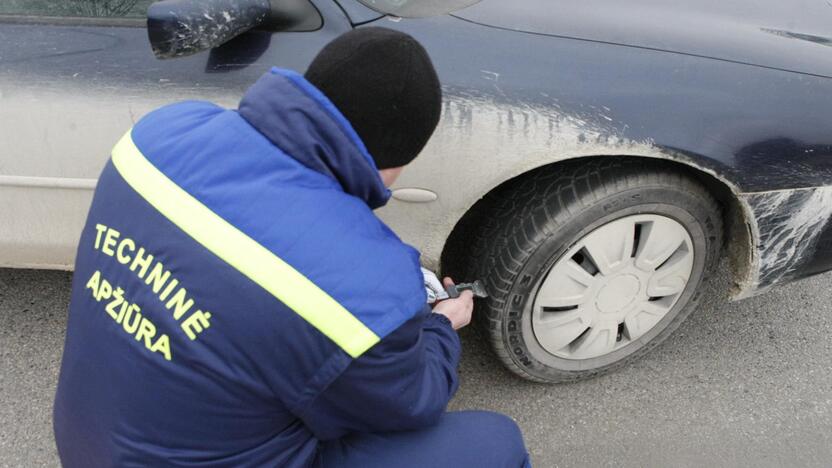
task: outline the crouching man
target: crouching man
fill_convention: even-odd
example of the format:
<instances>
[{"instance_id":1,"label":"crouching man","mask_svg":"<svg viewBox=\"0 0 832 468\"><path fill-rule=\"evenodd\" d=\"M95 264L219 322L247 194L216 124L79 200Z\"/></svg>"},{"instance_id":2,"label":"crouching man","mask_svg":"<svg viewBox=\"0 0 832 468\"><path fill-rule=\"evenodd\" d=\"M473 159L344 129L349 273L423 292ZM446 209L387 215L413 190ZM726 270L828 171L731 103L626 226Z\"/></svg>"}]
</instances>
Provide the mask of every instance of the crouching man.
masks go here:
<instances>
[{"instance_id":1,"label":"crouching man","mask_svg":"<svg viewBox=\"0 0 832 468\"><path fill-rule=\"evenodd\" d=\"M101 176L78 251L65 349L54 411L55 435L61 460L66 467L128 466L251 467L520 467L529 464L519 428L505 416L483 412L444 412L456 389L460 344L455 330L470 322L473 305L470 292L427 309L418 252L402 242L372 212L389 200L389 187L426 144L440 119L441 93L437 75L424 49L409 35L370 27L348 33L325 47L304 75L274 68L251 87L236 110L226 110L206 102L183 102L147 114L116 146Z\"/></svg>"}]
</instances>

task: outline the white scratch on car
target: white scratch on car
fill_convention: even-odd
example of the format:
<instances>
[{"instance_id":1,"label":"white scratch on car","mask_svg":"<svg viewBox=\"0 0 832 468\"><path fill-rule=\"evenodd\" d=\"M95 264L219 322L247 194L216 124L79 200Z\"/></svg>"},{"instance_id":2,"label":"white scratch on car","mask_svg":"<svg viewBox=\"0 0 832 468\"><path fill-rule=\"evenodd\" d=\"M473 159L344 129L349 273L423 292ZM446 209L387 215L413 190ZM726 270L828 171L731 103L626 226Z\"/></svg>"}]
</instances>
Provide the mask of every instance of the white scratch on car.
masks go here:
<instances>
[{"instance_id":1,"label":"white scratch on car","mask_svg":"<svg viewBox=\"0 0 832 468\"><path fill-rule=\"evenodd\" d=\"M764 292L773 286L791 279L810 258L819 237L832 216L832 187L813 188L745 194L744 197L753 210L759 225L765 228L759 235L759 264L753 287L755 294Z\"/></svg>"},{"instance_id":2,"label":"white scratch on car","mask_svg":"<svg viewBox=\"0 0 832 468\"><path fill-rule=\"evenodd\" d=\"M482 70L480 71L484 74L483 78L486 80L494 81L498 81L500 77L500 73L495 72L487 70Z\"/></svg>"}]
</instances>

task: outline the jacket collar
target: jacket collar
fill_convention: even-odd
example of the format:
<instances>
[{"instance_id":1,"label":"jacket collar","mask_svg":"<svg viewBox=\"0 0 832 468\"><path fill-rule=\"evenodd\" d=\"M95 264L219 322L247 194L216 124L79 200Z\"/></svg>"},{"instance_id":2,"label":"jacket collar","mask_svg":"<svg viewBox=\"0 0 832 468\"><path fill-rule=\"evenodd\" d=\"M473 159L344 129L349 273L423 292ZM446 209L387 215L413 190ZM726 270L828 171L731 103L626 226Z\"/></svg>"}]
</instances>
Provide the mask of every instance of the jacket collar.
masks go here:
<instances>
[{"instance_id":1,"label":"jacket collar","mask_svg":"<svg viewBox=\"0 0 832 468\"><path fill-rule=\"evenodd\" d=\"M301 75L293 71L274 68L259 79L247 92L240 103L238 113L281 150L307 167L331 177L340 183L344 191L365 201L372 210L383 206L390 199L390 191L385 187L374 162L360 138L347 120L337 109L333 103Z\"/></svg>"}]
</instances>

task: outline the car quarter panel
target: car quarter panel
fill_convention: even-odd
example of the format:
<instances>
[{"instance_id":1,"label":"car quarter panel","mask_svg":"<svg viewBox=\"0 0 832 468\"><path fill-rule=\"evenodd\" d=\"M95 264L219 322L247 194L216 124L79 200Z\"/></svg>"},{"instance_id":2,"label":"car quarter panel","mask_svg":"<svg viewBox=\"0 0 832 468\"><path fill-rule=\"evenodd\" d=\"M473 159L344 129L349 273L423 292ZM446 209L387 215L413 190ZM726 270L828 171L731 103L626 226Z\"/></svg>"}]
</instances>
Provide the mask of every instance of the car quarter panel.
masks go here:
<instances>
[{"instance_id":1,"label":"car quarter panel","mask_svg":"<svg viewBox=\"0 0 832 468\"><path fill-rule=\"evenodd\" d=\"M679 161L712 175L731 189L743 207L743 221L757 242L744 276L738 279L737 297L746 296L800 275L815 253L820 229L829 219L822 188L832 184L832 81L824 78L713 59L589 41L558 38L492 28L446 17L427 20L382 21L375 24L402 29L421 40L435 59L445 88L445 106L439 131L412 170L405 173L399 185L425 188L440 194L435 206L395 202L383 212L407 239L422 248L429 264L438 260L444 242L458 219L484 194L502 182L545 164L586 156L639 156ZM772 191L786 198L797 189L813 195L795 198L790 205L757 194ZM816 227L796 229L792 216L795 212L816 219ZM803 239L797 244L759 241L780 236Z\"/></svg>"}]
</instances>

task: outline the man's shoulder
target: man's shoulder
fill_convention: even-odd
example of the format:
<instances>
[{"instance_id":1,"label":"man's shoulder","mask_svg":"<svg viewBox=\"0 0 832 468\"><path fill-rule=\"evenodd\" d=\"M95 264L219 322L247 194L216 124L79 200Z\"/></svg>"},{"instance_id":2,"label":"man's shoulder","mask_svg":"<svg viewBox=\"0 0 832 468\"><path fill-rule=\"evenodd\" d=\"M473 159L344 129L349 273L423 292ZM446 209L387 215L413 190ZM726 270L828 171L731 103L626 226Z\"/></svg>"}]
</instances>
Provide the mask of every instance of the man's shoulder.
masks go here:
<instances>
[{"instance_id":1,"label":"man's shoulder","mask_svg":"<svg viewBox=\"0 0 832 468\"><path fill-rule=\"evenodd\" d=\"M210 115L226 111L226 109L216 104L209 101L199 100L184 100L164 105L150 112L140 119L139 123L151 121L157 121L167 119L175 119L180 118L184 115L190 115L194 116L203 115Z\"/></svg>"},{"instance_id":2,"label":"man's shoulder","mask_svg":"<svg viewBox=\"0 0 832 468\"><path fill-rule=\"evenodd\" d=\"M134 142L149 160L165 156L169 148L176 147L179 152L187 145L193 152L204 153L204 145L198 144L205 141L207 136L217 136L216 127L228 127L228 134L234 133L230 127L233 122L225 116L236 113L207 101L189 100L169 104L156 109L143 116L132 128L131 133Z\"/></svg>"}]
</instances>

